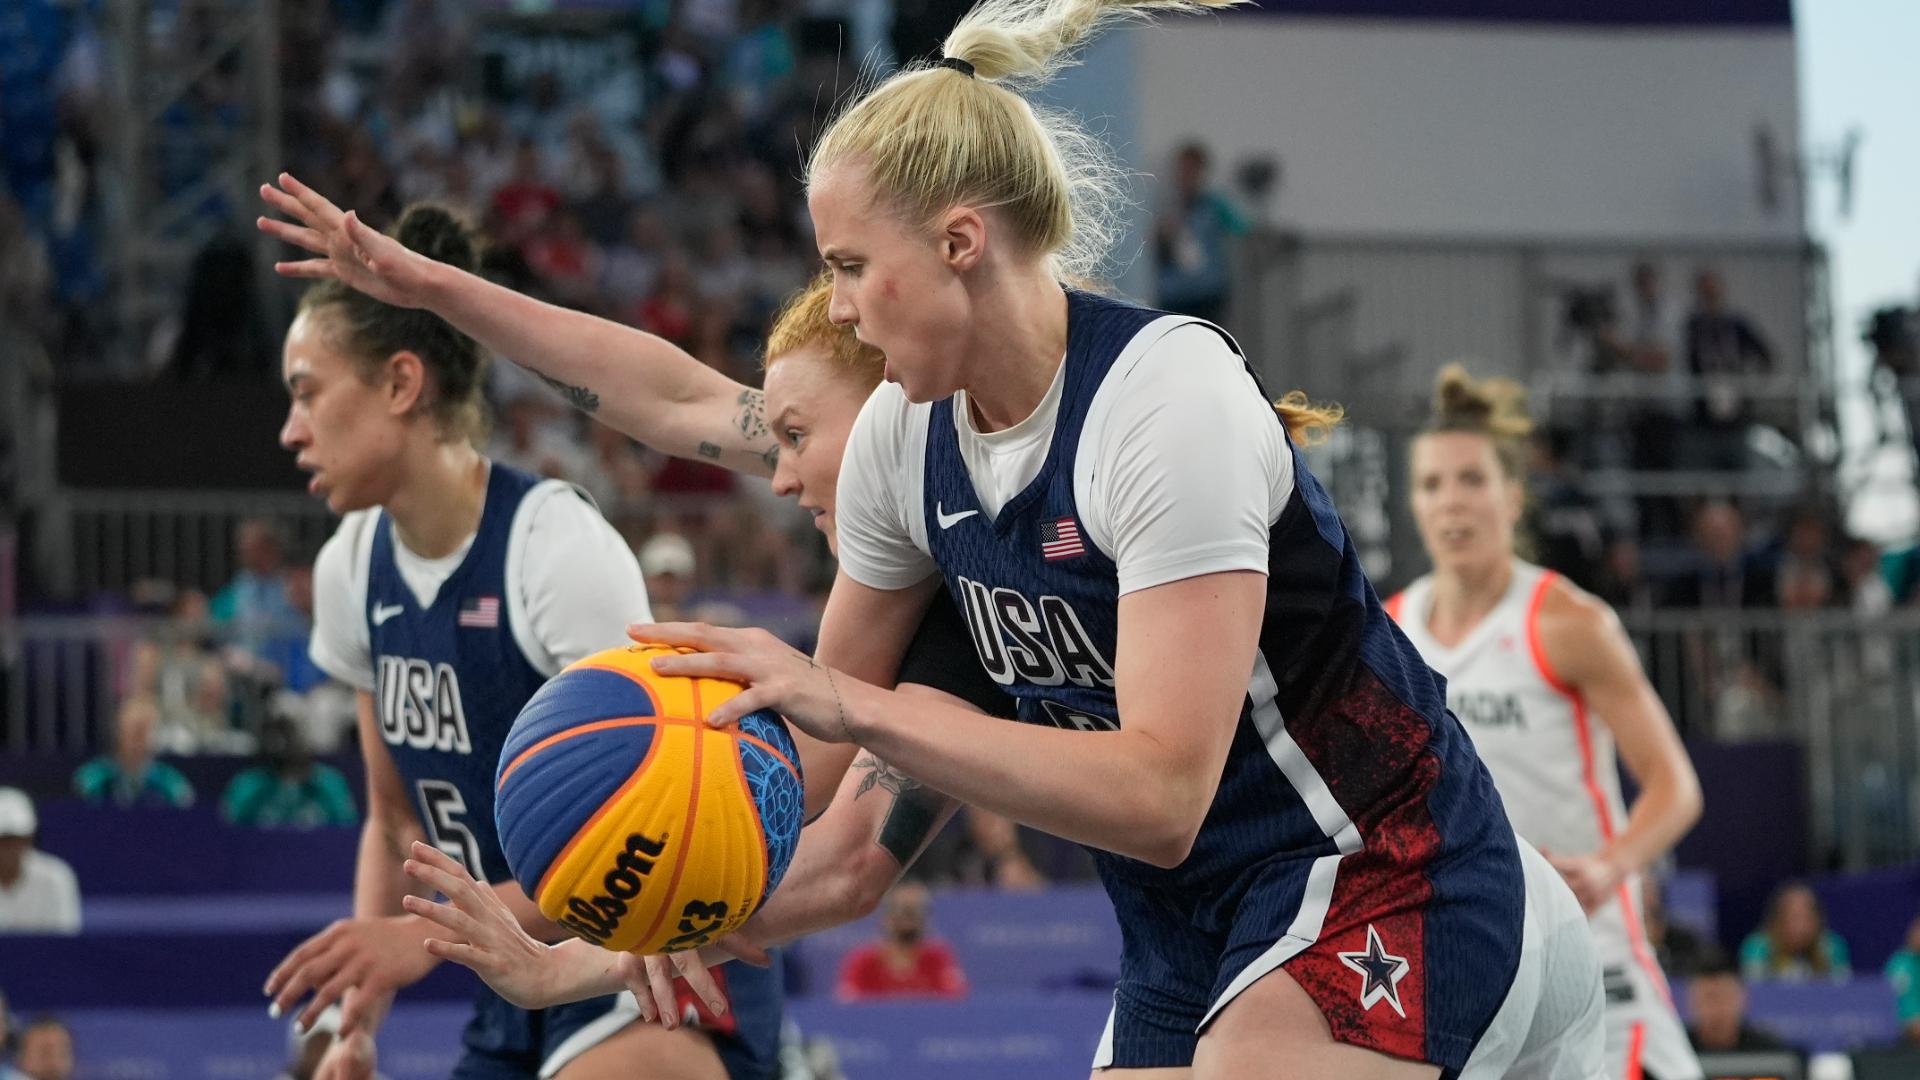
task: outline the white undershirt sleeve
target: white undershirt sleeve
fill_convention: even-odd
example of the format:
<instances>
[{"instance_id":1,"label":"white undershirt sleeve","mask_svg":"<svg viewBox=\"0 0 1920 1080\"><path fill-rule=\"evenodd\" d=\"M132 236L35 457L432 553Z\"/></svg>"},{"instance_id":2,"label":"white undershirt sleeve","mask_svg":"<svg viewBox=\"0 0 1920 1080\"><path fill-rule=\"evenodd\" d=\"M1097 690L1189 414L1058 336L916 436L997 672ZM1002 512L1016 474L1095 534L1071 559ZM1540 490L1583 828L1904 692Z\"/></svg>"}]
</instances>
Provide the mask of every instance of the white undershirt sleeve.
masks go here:
<instances>
[{"instance_id":1,"label":"white undershirt sleeve","mask_svg":"<svg viewBox=\"0 0 1920 1080\"><path fill-rule=\"evenodd\" d=\"M330 676L358 690L374 692L375 678L366 607L368 557L376 512L361 511L348 514L317 556L313 573L314 614L308 652L313 662Z\"/></svg>"},{"instance_id":2,"label":"white undershirt sleeve","mask_svg":"<svg viewBox=\"0 0 1920 1080\"><path fill-rule=\"evenodd\" d=\"M1274 411L1241 360L1217 332L1195 323L1174 327L1145 349L1127 370L1112 373L1091 405L1076 472L1076 490L1090 538L1117 563L1120 594L1212 573L1239 570L1267 572L1271 526L1293 494L1292 455Z\"/></svg>"},{"instance_id":3,"label":"white undershirt sleeve","mask_svg":"<svg viewBox=\"0 0 1920 1080\"><path fill-rule=\"evenodd\" d=\"M568 484L552 480L529 492L516 516L506 558L507 587L515 607L509 614L523 652L535 669L549 676L584 656L628 642L624 631L628 623L651 620L650 606L636 558L627 543L588 500Z\"/></svg>"},{"instance_id":4,"label":"white undershirt sleeve","mask_svg":"<svg viewBox=\"0 0 1920 1080\"><path fill-rule=\"evenodd\" d=\"M842 461L835 502L837 552L841 569L856 581L875 589L896 590L912 586L937 572L925 538L923 495L927 408L910 404L896 385L882 383L864 405L850 433Z\"/></svg>"}]
</instances>

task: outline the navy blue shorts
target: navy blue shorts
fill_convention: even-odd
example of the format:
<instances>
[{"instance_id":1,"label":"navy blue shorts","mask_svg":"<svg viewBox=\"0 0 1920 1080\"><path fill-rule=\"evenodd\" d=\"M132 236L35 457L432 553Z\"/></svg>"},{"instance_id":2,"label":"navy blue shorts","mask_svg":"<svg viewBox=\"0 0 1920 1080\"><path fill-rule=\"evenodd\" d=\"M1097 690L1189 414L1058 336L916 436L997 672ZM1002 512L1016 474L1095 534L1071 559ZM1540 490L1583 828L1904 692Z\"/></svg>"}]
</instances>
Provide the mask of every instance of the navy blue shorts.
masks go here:
<instances>
[{"instance_id":1,"label":"navy blue shorts","mask_svg":"<svg viewBox=\"0 0 1920 1080\"><path fill-rule=\"evenodd\" d=\"M549 1061L568 1061L638 1019L637 1008L621 995L610 995L540 1010L518 1009L483 985L476 996L474 1013L462 1036L463 1051L450 1080L534 1080ZM779 1074L778 1053L783 1004L780 965L777 956L773 968L763 969L740 963L728 964L719 971L731 1008L719 1022L702 1014L699 1025L711 1039L731 1080L776 1080ZM691 1005L691 995L683 992L682 999Z\"/></svg>"},{"instance_id":2,"label":"navy blue shorts","mask_svg":"<svg viewBox=\"0 0 1920 1080\"><path fill-rule=\"evenodd\" d=\"M1314 999L1338 1041L1459 1070L1499 1009L1518 964L1524 908L1518 854L1510 832L1437 857L1417 871L1408 867L1407 852L1385 845L1339 858L1271 859L1211 896L1151 887L1103 872L1124 937L1115 1007L1094 1062L1096 1067L1142 1068L1190 1066L1200 1035L1216 1013L1262 976L1282 967ZM1458 872L1464 863L1477 864L1470 875ZM1097 858L1108 871L1114 857Z\"/></svg>"}]
</instances>

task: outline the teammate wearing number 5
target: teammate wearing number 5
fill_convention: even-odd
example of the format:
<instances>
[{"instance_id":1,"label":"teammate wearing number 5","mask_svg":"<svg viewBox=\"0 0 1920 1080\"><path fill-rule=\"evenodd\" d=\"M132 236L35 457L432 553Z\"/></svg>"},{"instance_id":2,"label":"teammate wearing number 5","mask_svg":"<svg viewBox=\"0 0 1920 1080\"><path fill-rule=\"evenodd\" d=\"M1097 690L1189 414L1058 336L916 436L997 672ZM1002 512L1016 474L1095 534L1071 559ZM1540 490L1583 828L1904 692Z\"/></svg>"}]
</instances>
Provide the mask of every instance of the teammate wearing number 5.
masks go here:
<instances>
[{"instance_id":1,"label":"teammate wearing number 5","mask_svg":"<svg viewBox=\"0 0 1920 1080\"><path fill-rule=\"evenodd\" d=\"M325 671L358 689L360 743L366 762L370 809L355 873L354 913L299 946L267 978L275 1011L303 1004L304 1024L335 999L344 1003L342 1036L321 1067L323 1080L367 1076L372 1067L372 1038L398 990L421 979L438 961L421 942L444 933L402 907L410 885L401 868L413 840L431 844L490 887L529 935L552 942L564 936L515 885L495 836L492 785L501 746L523 703L562 666L621 640L633 613L649 607L632 551L585 497L570 486L491 463L471 445L480 420L483 357L477 343L433 314L391 306L335 282L322 282L307 292L284 346L283 373L293 401L280 438L332 510L345 516L316 562L312 656ZM776 975L743 966L728 982L733 1009L708 1030L635 1023L641 1011L630 994L607 995L535 1013L483 989L465 1034L456 1080L558 1076L570 1080L630 1075L633 1060L648 1060L654 1076L738 1080L773 1075L778 1019ZM441 208L415 207L399 223L399 242L436 259L471 267L474 247L463 226Z\"/></svg>"}]
</instances>

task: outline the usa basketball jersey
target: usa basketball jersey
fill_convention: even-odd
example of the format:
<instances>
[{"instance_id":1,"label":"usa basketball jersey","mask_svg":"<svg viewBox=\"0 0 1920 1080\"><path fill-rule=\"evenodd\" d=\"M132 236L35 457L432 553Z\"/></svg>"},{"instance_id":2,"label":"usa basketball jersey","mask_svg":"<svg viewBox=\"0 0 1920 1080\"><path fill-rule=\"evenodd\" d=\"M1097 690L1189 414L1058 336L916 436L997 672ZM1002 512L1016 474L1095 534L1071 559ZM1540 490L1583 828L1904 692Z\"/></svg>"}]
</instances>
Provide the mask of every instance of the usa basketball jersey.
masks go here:
<instances>
[{"instance_id":1,"label":"usa basketball jersey","mask_svg":"<svg viewBox=\"0 0 1920 1080\"><path fill-rule=\"evenodd\" d=\"M1155 1034L1154 1018L1176 1016L1194 1032L1258 978L1282 966L1316 998L1338 1039L1458 1069L1503 998L1518 963L1524 896L1518 852L1490 780L1445 706L1437 680L1382 610L1330 500L1291 447L1294 493L1269 526L1266 607L1252 673L1217 793L1186 861L1169 870L1103 851L1093 853L1127 939L1115 1016L1105 1040L1135 1047L1096 1065L1181 1065L1192 1047ZM927 406L923 502L929 551L966 618L984 669L1018 702L1022 721L1084 731L1118 729L1114 666L1120 593L1117 564L1087 535L1073 482L1088 411L1108 375L1186 319L1070 291L1068 345L1052 442L1037 477L990 518L978 499L957 438L953 400Z\"/></svg>"},{"instance_id":2,"label":"usa basketball jersey","mask_svg":"<svg viewBox=\"0 0 1920 1080\"><path fill-rule=\"evenodd\" d=\"M500 749L522 706L553 672L574 659L622 640L626 622L647 617L647 599L631 549L571 486L494 463L490 468L479 524L464 553L447 557L425 578L410 575L402 558L425 562L400 549L391 518L381 510L350 513L316 563L315 661L332 674L372 695L379 734L432 842L490 884L513 882L495 830L493 785ZM537 1011L522 1010L482 987L464 1037L458 1076L521 1080L552 1075L639 1017L632 994L608 995ZM732 1080L765 1080L777 1073L776 1052L782 1005L777 971L741 966L724 977L733 1008L724 1017L699 1016Z\"/></svg>"},{"instance_id":3,"label":"usa basketball jersey","mask_svg":"<svg viewBox=\"0 0 1920 1080\"><path fill-rule=\"evenodd\" d=\"M1581 696L1552 672L1538 632L1539 611L1557 575L1516 559L1507 591L1490 612L1457 644L1445 647L1431 635L1432 578L1425 575L1388 601L1388 611L1428 663L1445 677L1449 707L1466 726L1507 807L1517 832L1540 849L1553 853L1584 854L1602 850L1625 825L1627 818L1613 737L1606 725L1590 714ZM1702 1073L1672 1005L1667 984L1644 935L1640 879L1636 874L1621 885L1616 899L1591 914L1590 923L1599 951L1606 991L1610 1077L1638 1077L1644 1069L1665 1080L1691 1080Z\"/></svg>"},{"instance_id":4,"label":"usa basketball jersey","mask_svg":"<svg viewBox=\"0 0 1920 1080\"><path fill-rule=\"evenodd\" d=\"M539 479L497 463L491 467L479 528L463 561L443 583L430 606L421 607L395 565L392 519L382 511L375 522L368 569L367 618L376 671L375 708L380 733L434 844L464 864L477 880L495 883L513 879L498 842L493 813L493 781L502 745L521 707L547 679L527 659L515 637L506 596L506 547L516 508Z\"/></svg>"}]
</instances>

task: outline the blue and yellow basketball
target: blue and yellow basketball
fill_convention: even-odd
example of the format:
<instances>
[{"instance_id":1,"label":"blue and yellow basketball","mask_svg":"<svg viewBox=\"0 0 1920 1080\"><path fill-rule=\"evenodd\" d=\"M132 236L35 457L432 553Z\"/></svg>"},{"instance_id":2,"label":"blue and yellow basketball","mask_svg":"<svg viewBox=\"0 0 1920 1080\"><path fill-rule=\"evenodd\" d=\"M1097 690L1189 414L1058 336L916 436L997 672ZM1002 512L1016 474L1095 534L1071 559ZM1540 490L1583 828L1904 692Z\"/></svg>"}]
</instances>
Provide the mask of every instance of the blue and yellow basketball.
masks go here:
<instances>
[{"instance_id":1,"label":"blue and yellow basketball","mask_svg":"<svg viewBox=\"0 0 1920 1080\"><path fill-rule=\"evenodd\" d=\"M522 709L504 746L496 778L497 830L510 870L543 913L582 938L616 951L667 952L697 947L736 929L772 894L788 866L801 830L804 798L796 749L782 719L766 710L749 715L736 728L712 729L703 720L714 707L742 690L735 682L657 675L650 662L674 649L635 645L605 650L570 665L541 688Z\"/></svg>"}]
</instances>

